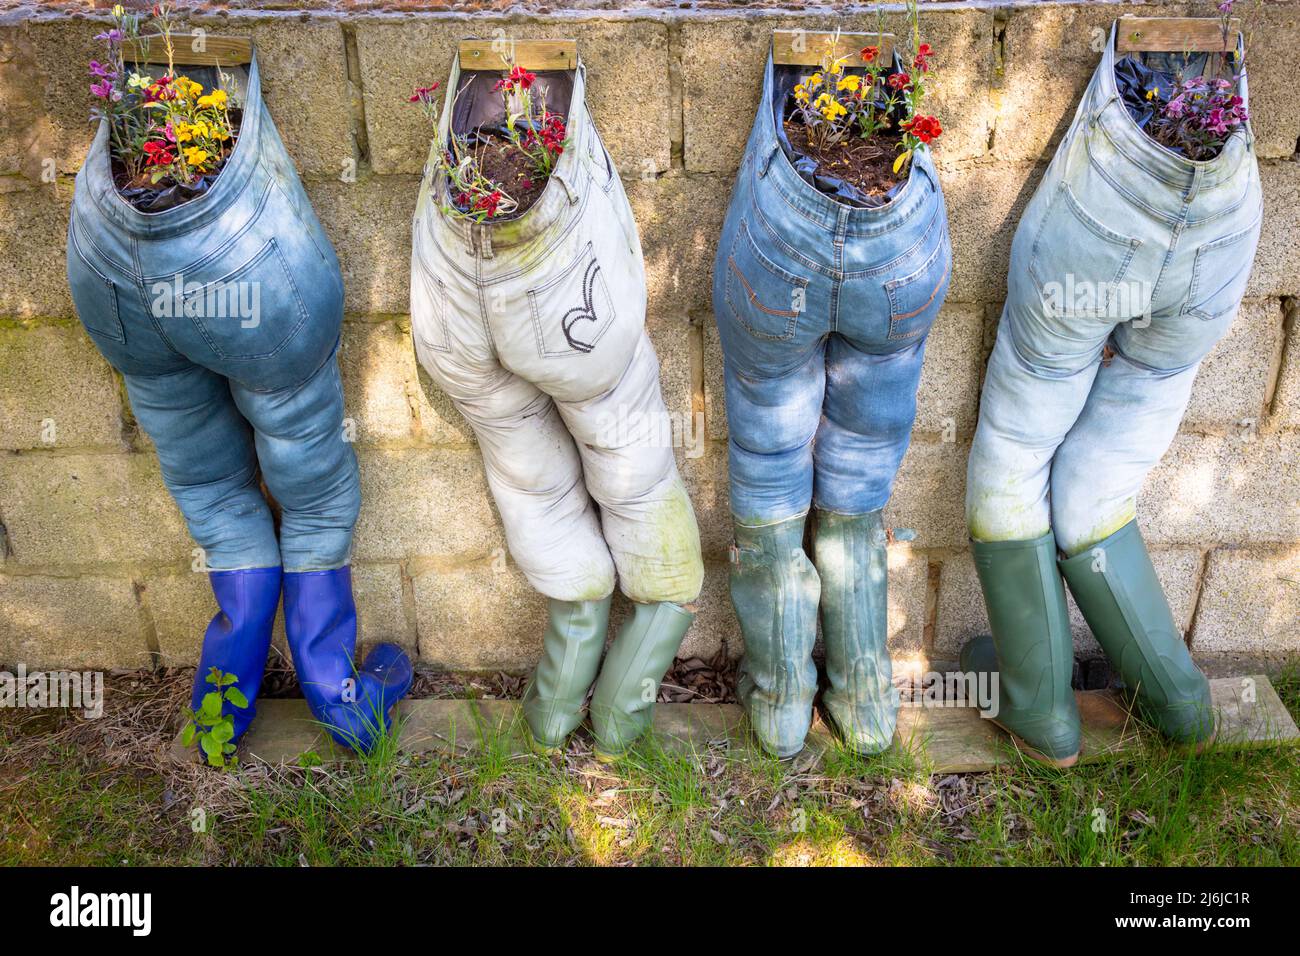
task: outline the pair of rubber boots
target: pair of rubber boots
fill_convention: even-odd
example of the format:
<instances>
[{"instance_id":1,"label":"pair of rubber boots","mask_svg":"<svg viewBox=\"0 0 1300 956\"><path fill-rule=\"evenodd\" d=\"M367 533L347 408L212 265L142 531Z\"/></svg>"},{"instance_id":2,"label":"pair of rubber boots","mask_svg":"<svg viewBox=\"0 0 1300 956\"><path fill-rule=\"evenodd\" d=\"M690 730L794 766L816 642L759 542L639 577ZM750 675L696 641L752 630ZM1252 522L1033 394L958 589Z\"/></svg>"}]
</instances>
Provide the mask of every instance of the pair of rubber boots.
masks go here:
<instances>
[{"instance_id":1,"label":"pair of rubber boots","mask_svg":"<svg viewBox=\"0 0 1300 956\"><path fill-rule=\"evenodd\" d=\"M313 716L337 742L359 752L367 752L391 728L391 707L409 691L414 673L408 655L394 644L380 644L373 649L358 670L354 662L357 633L357 618L349 566L333 570L284 573L280 567L210 572L210 582L220 609L206 630L191 703L198 710L205 695L216 689L207 679L213 667L236 678L235 685L249 704L244 708L225 701L222 712L233 719L235 742L243 735L255 716L255 703L265 669L276 611L283 591L286 636L299 681Z\"/></svg>"},{"instance_id":2,"label":"pair of rubber boots","mask_svg":"<svg viewBox=\"0 0 1300 956\"><path fill-rule=\"evenodd\" d=\"M523 694L522 711L534 741L544 750L558 750L582 721L587 692L591 689L590 716L597 758L612 759L622 754L649 729L660 684L694 618L694 612L673 602L634 603L632 614L619 629L602 664L612 596L592 601L548 600L548 621L541 658Z\"/></svg>"},{"instance_id":3,"label":"pair of rubber boots","mask_svg":"<svg viewBox=\"0 0 1300 956\"><path fill-rule=\"evenodd\" d=\"M812 658L820 609L828 685L821 699L828 724L850 750L869 756L890 747L896 726L898 705L887 644L887 535L880 510L853 516L817 510L812 561L803 549L806 514L756 528L735 522L730 581L731 596L746 643L738 690L756 738L764 749L783 760L802 751L812 721L819 676Z\"/></svg>"},{"instance_id":4,"label":"pair of rubber boots","mask_svg":"<svg viewBox=\"0 0 1300 956\"><path fill-rule=\"evenodd\" d=\"M1119 673L1136 713L1174 742L1200 748L1214 739L1215 721L1208 681L1195 665L1175 623L1137 525L1135 520L1093 546L1059 561L1053 533L1023 541L971 542L992 633L970 640L960 652L961 670L968 674L997 675L996 712L991 718L1010 734L1030 759L1065 768L1076 762L1081 750L1080 719L1071 685L1073 645L1062 579L1066 582L1094 636Z\"/></svg>"}]
</instances>

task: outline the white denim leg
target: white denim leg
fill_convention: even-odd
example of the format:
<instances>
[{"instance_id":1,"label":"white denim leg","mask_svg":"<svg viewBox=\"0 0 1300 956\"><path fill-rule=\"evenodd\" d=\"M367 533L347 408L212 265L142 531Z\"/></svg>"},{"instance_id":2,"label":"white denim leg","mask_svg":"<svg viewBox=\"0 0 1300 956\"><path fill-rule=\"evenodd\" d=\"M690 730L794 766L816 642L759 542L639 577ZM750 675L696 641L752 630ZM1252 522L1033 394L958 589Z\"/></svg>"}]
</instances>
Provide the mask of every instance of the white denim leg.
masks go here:
<instances>
[{"instance_id":1,"label":"white denim leg","mask_svg":"<svg viewBox=\"0 0 1300 956\"><path fill-rule=\"evenodd\" d=\"M703 572L698 528L692 507L678 472L672 450L673 429L661 394L658 361L648 337L643 331L630 360L617 384L607 392L584 401L559 401L559 411L578 444L585 471L587 487L600 506L603 531L618 570L620 588L632 601L687 603L696 600L702 585Z\"/></svg>"},{"instance_id":2,"label":"white denim leg","mask_svg":"<svg viewBox=\"0 0 1300 956\"><path fill-rule=\"evenodd\" d=\"M582 462L551 398L515 374L497 365L487 369L462 367L447 355L417 348L423 365L470 423L478 439L491 492L502 519L511 555L534 587L550 598L571 601L597 600L610 594L614 587L614 569L591 498L584 487Z\"/></svg>"},{"instance_id":3,"label":"white denim leg","mask_svg":"<svg viewBox=\"0 0 1300 956\"><path fill-rule=\"evenodd\" d=\"M1136 497L1146 476L1164 454L1176 434L1200 363L1172 372L1146 367L1118 354L1100 369L1082 414L1058 450L1052 467L1051 492L1052 519L1059 547L1071 556L1111 535L1136 517Z\"/></svg>"}]
</instances>

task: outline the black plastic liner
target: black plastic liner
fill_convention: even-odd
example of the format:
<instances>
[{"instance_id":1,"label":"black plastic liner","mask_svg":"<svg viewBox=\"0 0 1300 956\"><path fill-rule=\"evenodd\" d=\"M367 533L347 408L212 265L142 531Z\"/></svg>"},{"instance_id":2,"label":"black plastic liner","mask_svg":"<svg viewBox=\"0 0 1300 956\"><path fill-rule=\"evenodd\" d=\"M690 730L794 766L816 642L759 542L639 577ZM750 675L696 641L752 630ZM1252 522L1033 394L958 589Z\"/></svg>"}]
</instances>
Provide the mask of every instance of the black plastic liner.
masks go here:
<instances>
[{"instance_id":1,"label":"black plastic liner","mask_svg":"<svg viewBox=\"0 0 1300 956\"><path fill-rule=\"evenodd\" d=\"M122 198L135 208L146 213L162 212L179 206L203 195L214 185L224 167L224 160L220 167L188 184L175 184L164 187L145 186L127 187L119 185L118 191ZM225 89L232 102L242 103L246 88L248 71L245 65L220 68L220 73L225 74L227 81L223 86L217 67L207 66L177 67L176 73L201 84L207 92L218 87ZM238 137L241 109L231 107L232 121L232 149ZM149 76L151 70L163 71L163 66L140 64L139 70Z\"/></svg>"},{"instance_id":2,"label":"black plastic liner","mask_svg":"<svg viewBox=\"0 0 1300 956\"><path fill-rule=\"evenodd\" d=\"M461 136L468 135L481 128L486 131L495 128L504 128L506 117L503 93L493 89L502 76L498 71L465 71L461 73L453 108L451 126L452 132ZM544 94L547 110L567 118L574 88L574 75L572 71L544 71L536 73L536 80L531 91L535 99Z\"/></svg>"},{"instance_id":3,"label":"black plastic liner","mask_svg":"<svg viewBox=\"0 0 1300 956\"><path fill-rule=\"evenodd\" d=\"M793 89L809 73L810 67L774 64L774 80L770 107L776 122L776 134L782 150L799 176L815 189L848 205L863 208L881 207L891 201L908 180L902 180L882 196L870 196L863 193L855 186L837 177L817 174L815 160L797 152L790 143L784 129L784 122L794 111ZM906 119L903 104L898 103L890 117L893 128L897 129L900 122ZM902 62L895 53L892 72L903 72ZM865 70L850 67L845 72L864 76ZM877 102L883 109L883 97Z\"/></svg>"}]
</instances>

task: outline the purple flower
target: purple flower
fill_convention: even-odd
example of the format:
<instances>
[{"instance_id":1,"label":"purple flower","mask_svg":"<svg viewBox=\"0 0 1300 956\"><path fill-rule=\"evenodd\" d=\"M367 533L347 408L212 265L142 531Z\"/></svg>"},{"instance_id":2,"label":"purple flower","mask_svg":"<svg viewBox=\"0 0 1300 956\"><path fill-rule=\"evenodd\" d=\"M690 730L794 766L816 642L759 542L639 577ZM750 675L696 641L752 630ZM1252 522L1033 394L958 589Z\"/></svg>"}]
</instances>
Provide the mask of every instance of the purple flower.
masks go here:
<instances>
[{"instance_id":1,"label":"purple flower","mask_svg":"<svg viewBox=\"0 0 1300 956\"><path fill-rule=\"evenodd\" d=\"M1217 5L1217 9L1222 15L1226 16L1231 13L1235 0L1223 0Z\"/></svg>"},{"instance_id":2,"label":"purple flower","mask_svg":"<svg viewBox=\"0 0 1300 956\"><path fill-rule=\"evenodd\" d=\"M101 79L113 79L117 77L117 72L94 60L89 63L89 70L91 75Z\"/></svg>"},{"instance_id":3,"label":"purple flower","mask_svg":"<svg viewBox=\"0 0 1300 956\"><path fill-rule=\"evenodd\" d=\"M112 97L114 91L110 82L106 79L104 79L90 86L90 92L95 96L99 98L107 99L111 98L116 99L116 97Z\"/></svg>"},{"instance_id":4,"label":"purple flower","mask_svg":"<svg viewBox=\"0 0 1300 956\"><path fill-rule=\"evenodd\" d=\"M122 32L117 27L98 34L94 37L95 40L110 43L108 44L120 43L123 38Z\"/></svg>"}]
</instances>

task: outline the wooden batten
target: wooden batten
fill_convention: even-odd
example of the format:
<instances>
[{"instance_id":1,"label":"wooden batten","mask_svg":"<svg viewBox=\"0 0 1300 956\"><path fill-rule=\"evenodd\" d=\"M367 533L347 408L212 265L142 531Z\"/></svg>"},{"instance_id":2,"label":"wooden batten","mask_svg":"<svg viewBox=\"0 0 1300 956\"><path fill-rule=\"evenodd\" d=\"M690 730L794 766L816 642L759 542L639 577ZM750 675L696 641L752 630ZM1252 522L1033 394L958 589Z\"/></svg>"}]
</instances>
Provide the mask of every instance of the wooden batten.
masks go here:
<instances>
[{"instance_id":1,"label":"wooden batten","mask_svg":"<svg viewBox=\"0 0 1300 956\"><path fill-rule=\"evenodd\" d=\"M499 39L462 39L459 45L460 66L462 70L484 70L499 71L509 69L512 64L531 71L560 71L577 69L577 45L575 39L523 39L512 41L503 41Z\"/></svg>"},{"instance_id":2,"label":"wooden batten","mask_svg":"<svg viewBox=\"0 0 1300 956\"><path fill-rule=\"evenodd\" d=\"M1236 50L1241 23L1237 18L1231 21L1225 37L1221 22L1213 18L1144 18L1124 16L1118 19L1116 46L1118 53L1143 52L1223 52Z\"/></svg>"},{"instance_id":3,"label":"wooden batten","mask_svg":"<svg viewBox=\"0 0 1300 956\"><path fill-rule=\"evenodd\" d=\"M818 66L831 48L835 59L848 57L850 65L861 65L860 51L867 46L879 46L882 57L887 61L891 60L896 38L891 34L860 32L828 32L793 30L774 30L772 38L773 62L780 65Z\"/></svg>"},{"instance_id":4,"label":"wooden batten","mask_svg":"<svg viewBox=\"0 0 1300 956\"><path fill-rule=\"evenodd\" d=\"M182 33L172 35L173 56L171 61L178 65L191 66L226 66L246 64L252 61L253 47L252 40L246 37L222 36L204 34ZM167 50L162 35L157 34L130 40L124 50L125 62L156 64L168 63Z\"/></svg>"}]
</instances>

